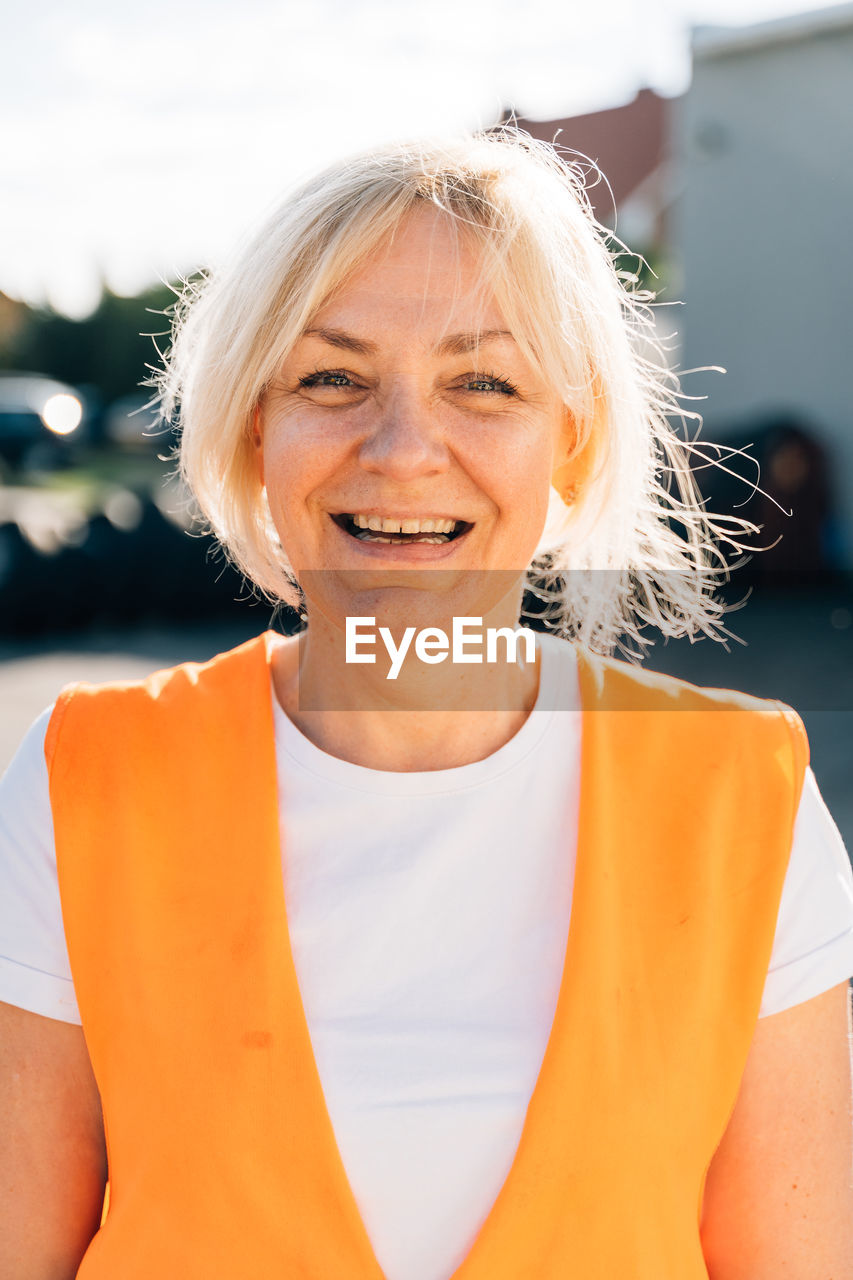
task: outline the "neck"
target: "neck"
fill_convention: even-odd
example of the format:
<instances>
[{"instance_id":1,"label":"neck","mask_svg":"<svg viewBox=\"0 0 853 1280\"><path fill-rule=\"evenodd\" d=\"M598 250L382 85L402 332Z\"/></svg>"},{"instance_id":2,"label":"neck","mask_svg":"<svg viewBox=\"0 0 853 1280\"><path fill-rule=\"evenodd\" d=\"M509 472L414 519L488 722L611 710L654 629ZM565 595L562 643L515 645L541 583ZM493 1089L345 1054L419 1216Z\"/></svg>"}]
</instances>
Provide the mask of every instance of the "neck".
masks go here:
<instances>
[{"instance_id":1,"label":"neck","mask_svg":"<svg viewBox=\"0 0 853 1280\"><path fill-rule=\"evenodd\" d=\"M504 637L495 637L498 661L476 663L454 660L451 619L446 628L449 652L441 663L430 663L418 657L416 633L407 638L405 626L391 627L388 636L375 635L371 645L367 628L358 652L376 657L376 662L347 662L345 631L311 615L306 632L280 645L272 665L276 694L287 715L312 742L328 753L364 767L388 771L428 771L456 767L489 757L517 733L535 705L541 668L538 652L530 657L523 639L518 642L513 661ZM483 646L475 641L480 628L468 627L468 639L457 655L485 654L488 629L514 631L519 607L516 602L483 619Z\"/></svg>"}]
</instances>

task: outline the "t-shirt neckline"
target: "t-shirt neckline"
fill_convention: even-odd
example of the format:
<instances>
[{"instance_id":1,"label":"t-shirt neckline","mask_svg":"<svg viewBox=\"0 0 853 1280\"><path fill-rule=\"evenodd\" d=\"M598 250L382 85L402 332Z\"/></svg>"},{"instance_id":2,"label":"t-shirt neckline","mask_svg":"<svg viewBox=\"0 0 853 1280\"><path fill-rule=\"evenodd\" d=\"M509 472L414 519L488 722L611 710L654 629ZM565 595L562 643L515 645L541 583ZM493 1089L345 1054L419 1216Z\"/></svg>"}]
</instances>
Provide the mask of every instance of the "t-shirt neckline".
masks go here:
<instances>
[{"instance_id":1,"label":"t-shirt neckline","mask_svg":"<svg viewBox=\"0 0 853 1280\"><path fill-rule=\"evenodd\" d=\"M537 649L540 655L539 687L533 709L519 729L506 743L484 759L448 769L414 772L377 770L341 759L321 749L302 733L281 708L273 689L272 694L277 756L280 768L294 765L335 786L389 795L422 795L458 792L490 782L515 767L540 745L548 733L558 708L570 709L580 716L577 663L574 646L556 636L539 633L537 637Z\"/></svg>"}]
</instances>

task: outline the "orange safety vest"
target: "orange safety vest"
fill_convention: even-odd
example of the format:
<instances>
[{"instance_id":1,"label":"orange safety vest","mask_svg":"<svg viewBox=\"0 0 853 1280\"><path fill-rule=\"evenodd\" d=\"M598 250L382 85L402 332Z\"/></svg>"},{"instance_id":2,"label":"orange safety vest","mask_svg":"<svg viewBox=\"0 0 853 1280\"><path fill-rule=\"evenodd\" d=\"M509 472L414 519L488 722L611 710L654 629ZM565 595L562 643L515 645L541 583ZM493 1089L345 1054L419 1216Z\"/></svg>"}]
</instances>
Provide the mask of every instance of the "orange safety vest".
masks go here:
<instances>
[{"instance_id":1,"label":"orange safety vest","mask_svg":"<svg viewBox=\"0 0 853 1280\"><path fill-rule=\"evenodd\" d=\"M79 1280L383 1280L344 1170L317 1073L291 953L284 902L269 664L275 639L267 634L203 665L186 664L131 684L71 688L58 701L46 739L61 895L71 968L105 1118L111 1194L108 1214L79 1267ZM807 755L803 726L789 708L725 692L705 690L579 651L582 718L581 793L576 879L565 967L553 1028L511 1171L454 1280L691 1280L707 1276L698 1231L705 1174L734 1106L758 1014Z\"/></svg>"}]
</instances>

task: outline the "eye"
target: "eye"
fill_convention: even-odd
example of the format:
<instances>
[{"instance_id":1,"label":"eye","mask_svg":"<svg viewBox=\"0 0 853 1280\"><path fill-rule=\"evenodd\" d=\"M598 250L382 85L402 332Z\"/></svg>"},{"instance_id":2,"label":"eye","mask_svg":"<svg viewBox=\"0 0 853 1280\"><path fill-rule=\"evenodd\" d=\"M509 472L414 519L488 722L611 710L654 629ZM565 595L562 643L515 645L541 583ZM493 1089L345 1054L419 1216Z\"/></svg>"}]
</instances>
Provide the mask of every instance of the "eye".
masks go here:
<instances>
[{"instance_id":1,"label":"eye","mask_svg":"<svg viewBox=\"0 0 853 1280\"><path fill-rule=\"evenodd\" d=\"M364 380L348 370L332 368L317 368L308 374L298 378L294 390L304 399L320 407L335 409L347 408L360 403L367 393Z\"/></svg>"},{"instance_id":2,"label":"eye","mask_svg":"<svg viewBox=\"0 0 853 1280\"><path fill-rule=\"evenodd\" d=\"M477 374L466 376L462 389L481 394L494 395L513 396L517 394L517 387L506 379L492 374Z\"/></svg>"},{"instance_id":3,"label":"eye","mask_svg":"<svg viewBox=\"0 0 853 1280\"><path fill-rule=\"evenodd\" d=\"M336 388L334 387L348 388L356 385L349 374L340 370L316 370L312 373L299 379L299 385L305 388L324 387Z\"/></svg>"}]
</instances>

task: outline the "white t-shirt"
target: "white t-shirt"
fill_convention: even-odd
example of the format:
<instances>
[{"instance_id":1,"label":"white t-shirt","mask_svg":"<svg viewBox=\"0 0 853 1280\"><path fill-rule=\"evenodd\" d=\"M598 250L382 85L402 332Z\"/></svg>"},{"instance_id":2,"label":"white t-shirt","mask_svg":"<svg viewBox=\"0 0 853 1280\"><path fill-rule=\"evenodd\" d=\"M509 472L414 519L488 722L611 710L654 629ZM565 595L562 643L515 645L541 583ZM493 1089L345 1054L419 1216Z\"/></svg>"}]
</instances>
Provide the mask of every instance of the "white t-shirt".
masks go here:
<instances>
[{"instance_id":1,"label":"white t-shirt","mask_svg":"<svg viewBox=\"0 0 853 1280\"><path fill-rule=\"evenodd\" d=\"M566 949L572 894L579 786L580 720L578 706L574 650L554 637L541 637L541 682L536 707L518 733L488 759L458 768L424 773L380 772L329 756L304 737L274 703L288 922L299 982L318 1069L341 1157L378 1260L389 1280L442 1280L460 1264L505 1179L516 1149L552 1023ZM43 746L47 712L33 727L0 785L0 998L47 1016L78 1021L62 927ZM853 975L853 878L843 845L809 770L800 806L761 1014L771 1014L807 999Z\"/></svg>"}]
</instances>

